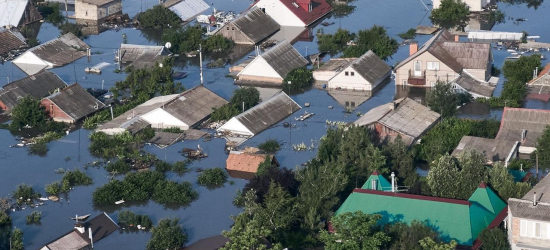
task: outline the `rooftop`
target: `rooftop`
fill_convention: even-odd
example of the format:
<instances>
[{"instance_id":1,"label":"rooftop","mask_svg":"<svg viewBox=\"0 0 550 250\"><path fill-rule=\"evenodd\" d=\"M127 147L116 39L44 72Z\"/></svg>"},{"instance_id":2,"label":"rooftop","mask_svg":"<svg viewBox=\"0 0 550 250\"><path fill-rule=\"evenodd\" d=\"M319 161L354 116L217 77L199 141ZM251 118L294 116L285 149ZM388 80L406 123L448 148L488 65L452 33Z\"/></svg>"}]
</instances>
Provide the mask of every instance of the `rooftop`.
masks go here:
<instances>
[{"instance_id":1,"label":"rooftop","mask_svg":"<svg viewBox=\"0 0 550 250\"><path fill-rule=\"evenodd\" d=\"M165 2L164 1L163 6L168 8L181 18L185 22L190 21L196 16L210 8L208 4L202 0L169 0Z\"/></svg>"},{"instance_id":2,"label":"rooftop","mask_svg":"<svg viewBox=\"0 0 550 250\"><path fill-rule=\"evenodd\" d=\"M256 173L260 164L265 161L266 156L272 159L274 155L261 154L253 153L255 154L236 151L231 151L226 161L226 169L229 170L240 171L247 172Z\"/></svg>"},{"instance_id":3,"label":"rooftop","mask_svg":"<svg viewBox=\"0 0 550 250\"><path fill-rule=\"evenodd\" d=\"M538 139L542 134L544 130L550 123L550 111L546 110L529 109L519 108L504 108L499 132L496 137L496 139L514 141L520 141L521 146L530 147L535 147ZM524 138L522 140L522 134L524 134Z\"/></svg>"},{"instance_id":4,"label":"rooftop","mask_svg":"<svg viewBox=\"0 0 550 250\"><path fill-rule=\"evenodd\" d=\"M77 2L80 1L84 3L87 3L92 5L101 6L110 3L120 1L122 0L76 0Z\"/></svg>"},{"instance_id":5,"label":"rooftop","mask_svg":"<svg viewBox=\"0 0 550 250\"><path fill-rule=\"evenodd\" d=\"M0 56L5 54L13 50L14 50L27 47L27 45L25 41L25 39L20 32L13 30L13 31L8 29L0 28Z\"/></svg>"},{"instance_id":6,"label":"rooftop","mask_svg":"<svg viewBox=\"0 0 550 250\"><path fill-rule=\"evenodd\" d=\"M27 0L0 0L0 27L4 27L10 25L16 27L19 25L21 19L24 14L26 8L29 1Z\"/></svg>"},{"instance_id":7,"label":"rooftop","mask_svg":"<svg viewBox=\"0 0 550 250\"><path fill-rule=\"evenodd\" d=\"M264 13L261 9L254 7L245 13L233 20L232 23L243 33L255 43L257 43L263 40L272 34L279 30L280 26L275 20L268 15Z\"/></svg>"},{"instance_id":8,"label":"rooftop","mask_svg":"<svg viewBox=\"0 0 550 250\"><path fill-rule=\"evenodd\" d=\"M136 45L132 44L121 44L120 50L121 56L121 61L124 63L131 63L127 66L133 66L139 69L146 68L154 66L155 63L171 53L163 46Z\"/></svg>"},{"instance_id":9,"label":"rooftop","mask_svg":"<svg viewBox=\"0 0 550 250\"><path fill-rule=\"evenodd\" d=\"M549 63L543 68L545 69L542 69L536 77L529 81L529 83L532 83L539 79L545 75L548 75L550 72L550 63Z\"/></svg>"},{"instance_id":10,"label":"rooftop","mask_svg":"<svg viewBox=\"0 0 550 250\"><path fill-rule=\"evenodd\" d=\"M82 249L90 244L86 237L85 239L81 233L80 233L75 229L72 230L72 231L56 240L46 245L46 249L53 250L65 250Z\"/></svg>"},{"instance_id":11,"label":"rooftop","mask_svg":"<svg viewBox=\"0 0 550 250\"><path fill-rule=\"evenodd\" d=\"M314 70L317 71L334 71L339 72L341 71L348 65L353 61L357 59L358 58L330 58L328 62L324 63L320 68Z\"/></svg>"},{"instance_id":12,"label":"rooftop","mask_svg":"<svg viewBox=\"0 0 550 250\"><path fill-rule=\"evenodd\" d=\"M492 97L494 89L495 89L496 85L491 84L487 82L478 80L467 72L463 71L461 75L453 81L453 82L457 84L467 91L474 94L480 95L486 97Z\"/></svg>"},{"instance_id":13,"label":"rooftop","mask_svg":"<svg viewBox=\"0 0 550 250\"><path fill-rule=\"evenodd\" d=\"M391 67L387 65L384 61L379 58L373 51L369 50L369 51L357 59L352 62L350 66L360 75L366 80L373 84L378 81L387 74L391 69Z\"/></svg>"},{"instance_id":14,"label":"rooftop","mask_svg":"<svg viewBox=\"0 0 550 250\"><path fill-rule=\"evenodd\" d=\"M456 148L453 152L452 155L456 157L459 156L463 152L474 150L478 152L483 154L486 158L487 163L492 164L499 161L503 162L509 160L509 158L517 146L517 142L515 141L500 140L469 136L464 136L461 140Z\"/></svg>"},{"instance_id":15,"label":"rooftop","mask_svg":"<svg viewBox=\"0 0 550 250\"><path fill-rule=\"evenodd\" d=\"M41 99L49 95L58 89L66 87L66 83L55 74L48 71L43 71L36 74L10 83L4 86L0 91L0 101L10 109L11 109L18 103L19 99L28 96L30 96L36 99Z\"/></svg>"},{"instance_id":16,"label":"rooftop","mask_svg":"<svg viewBox=\"0 0 550 250\"><path fill-rule=\"evenodd\" d=\"M95 112L104 108L105 104L101 102L94 97L77 83L75 83L65 88L59 92L52 95L47 98L57 106L65 113L75 120L79 120Z\"/></svg>"},{"instance_id":17,"label":"rooftop","mask_svg":"<svg viewBox=\"0 0 550 250\"><path fill-rule=\"evenodd\" d=\"M297 16L301 20L308 26L309 25L320 19L327 14L332 11L332 7L324 0L296 0L298 1L292 0L279 0L283 4ZM310 4L312 9L311 11L303 8L303 4ZM254 4L255 4L261 0L257 0Z\"/></svg>"},{"instance_id":18,"label":"rooftop","mask_svg":"<svg viewBox=\"0 0 550 250\"><path fill-rule=\"evenodd\" d=\"M280 76L284 78L290 72L294 69L302 67L307 65L308 63L306 59L288 42L285 40L273 47L265 53L260 55Z\"/></svg>"},{"instance_id":19,"label":"rooftop","mask_svg":"<svg viewBox=\"0 0 550 250\"><path fill-rule=\"evenodd\" d=\"M508 201L511 213L514 217L518 217L530 219L550 222L550 177L547 176L543 178L524 196L520 199L511 198ZM535 191L536 193L537 201L537 205L533 206Z\"/></svg>"}]
</instances>

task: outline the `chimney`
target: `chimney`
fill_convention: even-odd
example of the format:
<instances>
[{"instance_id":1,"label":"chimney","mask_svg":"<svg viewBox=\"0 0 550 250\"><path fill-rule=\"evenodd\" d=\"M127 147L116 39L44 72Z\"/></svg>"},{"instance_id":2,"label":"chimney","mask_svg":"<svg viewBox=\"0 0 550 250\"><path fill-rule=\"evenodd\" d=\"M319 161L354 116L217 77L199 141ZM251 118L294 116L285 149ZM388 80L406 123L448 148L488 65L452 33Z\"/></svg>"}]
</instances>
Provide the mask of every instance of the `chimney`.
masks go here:
<instances>
[{"instance_id":1,"label":"chimney","mask_svg":"<svg viewBox=\"0 0 550 250\"><path fill-rule=\"evenodd\" d=\"M536 192L534 192L533 202L533 206L536 206L537 204L537 199Z\"/></svg>"},{"instance_id":2,"label":"chimney","mask_svg":"<svg viewBox=\"0 0 550 250\"><path fill-rule=\"evenodd\" d=\"M418 43L416 42L411 42L409 46L410 50L410 56L411 56L418 51Z\"/></svg>"},{"instance_id":3,"label":"chimney","mask_svg":"<svg viewBox=\"0 0 550 250\"><path fill-rule=\"evenodd\" d=\"M398 105L397 102L393 101L388 104L389 105L388 108L391 112L392 111L396 109Z\"/></svg>"},{"instance_id":4,"label":"chimney","mask_svg":"<svg viewBox=\"0 0 550 250\"><path fill-rule=\"evenodd\" d=\"M83 223L79 222L78 221L75 225L75 229L76 229L82 234L86 233L85 232L85 229Z\"/></svg>"},{"instance_id":5,"label":"chimney","mask_svg":"<svg viewBox=\"0 0 550 250\"><path fill-rule=\"evenodd\" d=\"M377 190L378 181L375 179L374 178L371 182L371 189L373 190Z\"/></svg>"},{"instance_id":6,"label":"chimney","mask_svg":"<svg viewBox=\"0 0 550 250\"><path fill-rule=\"evenodd\" d=\"M391 174L391 180L392 190L391 190L392 192L396 192L395 187L395 175L393 171Z\"/></svg>"},{"instance_id":7,"label":"chimney","mask_svg":"<svg viewBox=\"0 0 550 250\"><path fill-rule=\"evenodd\" d=\"M524 142L526 135L526 131L527 133L526 129L523 129L521 135L521 142Z\"/></svg>"},{"instance_id":8,"label":"chimney","mask_svg":"<svg viewBox=\"0 0 550 250\"><path fill-rule=\"evenodd\" d=\"M455 35L454 37L454 41L457 42L459 42L460 37L458 36L460 35Z\"/></svg>"}]
</instances>

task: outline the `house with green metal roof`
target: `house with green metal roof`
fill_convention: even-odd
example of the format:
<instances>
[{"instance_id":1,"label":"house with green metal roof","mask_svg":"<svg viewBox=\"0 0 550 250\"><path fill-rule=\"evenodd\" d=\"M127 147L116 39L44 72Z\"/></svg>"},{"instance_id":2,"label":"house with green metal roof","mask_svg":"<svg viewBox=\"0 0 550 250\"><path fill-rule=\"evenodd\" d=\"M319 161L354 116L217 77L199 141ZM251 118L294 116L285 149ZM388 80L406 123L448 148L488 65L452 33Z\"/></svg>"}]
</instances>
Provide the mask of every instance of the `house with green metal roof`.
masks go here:
<instances>
[{"instance_id":1,"label":"house with green metal roof","mask_svg":"<svg viewBox=\"0 0 550 250\"><path fill-rule=\"evenodd\" d=\"M391 184L382 176L377 173L372 175L362 188L355 189L337 211L336 215L348 212L362 211L367 214L380 214L383 218L378 222L382 225L399 222L410 223L414 220L423 221L440 233L441 238L447 243L454 239L462 248L477 249L481 244L477 237L483 229L496 227L507 217L507 204L489 187L482 183L468 200L461 200L393 192L387 190L391 190ZM373 185L373 179L377 180L377 185Z\"/></svg>"}]
</instances>

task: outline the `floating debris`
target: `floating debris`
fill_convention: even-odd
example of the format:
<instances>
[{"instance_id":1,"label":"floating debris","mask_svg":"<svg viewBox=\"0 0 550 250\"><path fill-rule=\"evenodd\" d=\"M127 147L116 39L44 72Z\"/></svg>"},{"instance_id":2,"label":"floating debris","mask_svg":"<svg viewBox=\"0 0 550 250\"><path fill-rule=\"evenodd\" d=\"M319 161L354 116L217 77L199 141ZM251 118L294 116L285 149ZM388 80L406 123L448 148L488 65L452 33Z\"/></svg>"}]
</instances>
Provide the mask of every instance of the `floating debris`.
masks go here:
<instances>
[{"instance_id":1,"label":"floating debris","mask_svg":"<svg viewBox=\"0 0 550 250\"><path fill-rule=\"evenodd\" d=\"M117 205L121 204L125 202L122 198L121 200L115 202L116 206Z\"/></svg>"},{"instance_id":2,"label":"floating debris","mask_svg":"<svg viewBox=\"0 0 550 250\"><path fill-rule=\"evenodd\" d=\"M299 121L303 121L313 116L315 114L313 113L308 113L306 110L305 113L299 117L296 117L295 120Z\"/></svg>"},{"instance_id":3,"label":"floating debris","mask_svg":"<svg viewBox=\"0 0 550 250\"><path fill-rule=\"evenodd\" d=\"M294 144L292 145L293 149L293 150L298 151L303 151L307 150L307 147L303 141L302 143L298 144Z\"/></svg>"}]
</instances>

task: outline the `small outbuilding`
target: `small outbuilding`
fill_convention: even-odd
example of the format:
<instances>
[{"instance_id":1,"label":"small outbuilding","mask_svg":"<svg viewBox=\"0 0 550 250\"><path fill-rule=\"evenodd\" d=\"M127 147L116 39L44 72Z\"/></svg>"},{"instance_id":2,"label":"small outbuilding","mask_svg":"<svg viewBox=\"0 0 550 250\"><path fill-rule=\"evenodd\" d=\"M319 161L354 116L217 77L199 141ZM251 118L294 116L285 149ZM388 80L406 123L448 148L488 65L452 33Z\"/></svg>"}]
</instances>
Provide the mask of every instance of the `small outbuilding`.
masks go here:
<instances>
[{"instance_id":1,"label":"small outbuilding","mask_svg":"<svg viewBox=\"0 0 550 250\"><path fill-rule=\"evenodd\" d=\"M96 20L101 20L109 16L122 13L122 0L75 0L75 16L77 19Z\"/></svg>"},{"instance_id":2,"label":"small outbuilding","mask_svg":"<svg viewBox=\"0 0 550 250\"><path fill-rule=\"evenodd\" d=\"M57 38L32 48L28 50L15 59L13 63L22 70L29 75L35 74L45 69L49 69L66 65L71 63L87 55L87 51L90 47L80 39L70 32Z\"/></svg>"},{"instance_id":3,"label":"small outbuilding","mask_svg":"<svg viewBox=\"0 0 550 250\"><path fill-rule=\"evenodd\" d=\"M94 97L77 83L75 83L41 100L41 105L45 108L47 115L55 121L69 123L73 123L82 119L104 108L105 104L98 100Z\"/></svg>"},{"instance_id":4,"label":"small outbuilding","mask_svg":"<svg viewBox=\"0 0 550 250\"><path fill-rule=\"evenodd\" d=\"M121 44L119 55L115 56L116 61L120 55L120 63L127 65L125 66L133 67L137 69L143 69L153 67L157 62L161 62L164 58L170 56L171 52L163 46L138 45L132 44Z\"/></svg>"},{"instance_id":5,"label":"small outbuilding","mask_svg":"<svg viewBox=\"0 0 550 250\"><path fill-rule=\"evenodd\" d=\"M273 155L269 154L249 153L238 151L231 151L226 161L226 168L228 172L232 171L250 173L256 173L260 164L265 162L267 156L271 162L271 164L277 164L277 162Z\"/></svg>"},{"instance_id":6,"label":"small outbuilding","mask_svg":"<svg viewBox=\"0 0 550 250\"><path fill-rule=\"evenodd\" d=\"M28 47L25 40L23 36L19 31L2 28L0 26L0 62L11 60L15 55L17 55L19 51L26 49Z\"/></svg>"},{"instance_id":7,"label":"small outbuilding","mask_svg":"<svg viewBox=\"0 0 550 250\"><path fill-rule=\"evenodd\" d=\"M358 58L332 58L327 62L325 63L318 68L313 71L313 78L317 81L325 81L327 82L352 62Z\"/></svg>"},{"instance_id":8,"label":"small outbuilding","mask_svg":"<svg viewBox=\"0 0 550 250\"><path fill-rule=\"evenodd\" d=\"M283 41L261 55L256 56L253 61L244 67L244 69L237 74L238 82L241 84L246 85L246 83L250 83L259 85L276 86L281 86L285 77L286 77L288 73L297 68L303 67L308 64L307 60L289 43L287 41Z\"/></svg>"},{"instance_id":9,"label":"small outbuilding","mask_svg":"<svg viewBox=\"0 0 550 250\"><path fill-rule=\"evenodd\" d=\"M505 107L502 116L500 129L495 139L513 141L520 141L519 153L522 154L529 155L536 150L537 141L540 136L542 136L544 131L549 124L550 126L550 111L537 109L513 108Z\"/></svg>"},{"instance_id":10,"label":"small outbuilding","mask_svg":"<svg viewBox=\"0 0 550 250\"><path fill-rule=\"evenodd\" d=\"M39 100L50 95L58 90L67 87L66 83L54 73L47 71L43 71L38 73L10 83L0 89L0 109L4 111L8 111L12 109L16 106L20 99L29 96Z\"/></svg>"},{"instance_id":11,"label":"small outbuilding","mask_svg":"<svg viewBox=\"0 0 550 250\"><path fill-rule=\"evenodd\" d=\"M163 6L170 9L173 12L180 17L183 22L189 22L197 16L203 12L209 9L211 7L207 3L202 0L167 0L165 1L161 0Z\"/></svg>"},{"instance_id":12,"label":"small outbuilding","mask_svg":"<svg viewBox=\"0 0 550 250\"><path fill-rule=\"evenodd\" d=\"M280 26L275 20L258 8L254 7L235 19L218 29L214 34L219 34L233 41L237 44L251 44L249 45L257 44L265 39L279 30Z\"/></svg>"},{"instance_id":13,"label":"small outbuilding","mask_svg":"<svg viewBox=\"0 0 550 250\"><path fill-rule=\"evenodd\" d=\"M382 82L390 76L391 72L391 68L373 52L369 50L368 52L344 66L337 69L340 69L335 74L328 82L328 88L335 89L344 89L364 91L371 91Z\"/></svg>"},{"instance_id":14,"label":"small outbuilding","mask_svg":"<svg viewBox=\"0 0 550 250\"><path fill-rule=\"evenodd\" d=\"M474 98L488 98L492 97L495 88L499 78L493 78L493 76L489 82L479 80L466 71L463 71L460 76L451 82L456 92L468 93Z\"/></svg>"},{"instance_id":15,"label":"small outbuilding","mask_svg":"<svg viewBox=\"0 0 550 250\"><path fill-rule=\"evenodd\" d=\"M519 142L515 141L492 139L478 137L468 136L463 136L461 140L458 145L452 153L452 155L456 157L460 157L463 152L474 151L478 152L484 155L486 159L485 164L492 165L497 162L501 162L506 166L512 160L518 157Z\"/></svg>"},{"instance_id":16,"label":"small outbuilding","mask_svg":"<svg viewBox=\"0 0 550 250\"><path fill-rule=\"evenodd\" d=\"M0 0L0 27L5 27L9 28L16 27L22 27L28 24L42 20L43 18L37 8L33 4L31 0Z\"/></svg>"}]
</instances>

